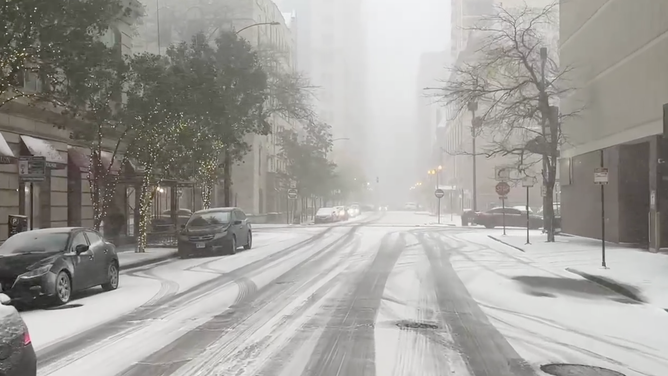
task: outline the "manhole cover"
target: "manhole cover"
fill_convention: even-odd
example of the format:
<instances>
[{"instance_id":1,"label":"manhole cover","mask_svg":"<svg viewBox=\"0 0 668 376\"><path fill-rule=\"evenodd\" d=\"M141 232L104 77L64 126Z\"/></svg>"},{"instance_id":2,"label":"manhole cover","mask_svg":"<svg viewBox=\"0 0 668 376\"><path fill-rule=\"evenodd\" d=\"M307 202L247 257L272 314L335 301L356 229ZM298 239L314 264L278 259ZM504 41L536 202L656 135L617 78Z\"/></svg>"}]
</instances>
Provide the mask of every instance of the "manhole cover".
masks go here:
<instances>
[{"instance_id":1,"label":"manhole cover","mask_svg":"<svg viewBox=\"0 0 668 376\"><path fill-rule=\"evenodd\" d=\"M438 329L438 325L431 323L424 322L406 321L401 321L396 323L396 324L399 328L406 329Z\"/></svg>"},{"instance_id":2,"label":"manhole cover","mask_svg":"<svg viewBox=\"0 0 668 376\"><path fill-rule=\"evenodd\" d=\"M542 371L550 375L557 376L625 376L624 374L611 370L599 367L585 365L571 364L548 364L540 367Z\"/></svg>"},{"instance_id":3,"label":"manhole cover","mask_svg":"<svg viewBox=\"0 0 668 376\"><path fill-rule=\"evenodd\" d=\"M538 297L547 297L554 298L555 296L555 295L550 293L538 291L530 291L529 294Z\"/></svg>"},{"instance_id":4,"label":"manhole cover","mask_svg":"<svg viewBox=\"0 0 668 376\"><path fill-rule=\"evenodd\" d=\"M81 304L66 304L68 305L56 306L44 308L47 310L56 310L69 309L81 307L84 306Z\"/></svg>"}]
</instances>

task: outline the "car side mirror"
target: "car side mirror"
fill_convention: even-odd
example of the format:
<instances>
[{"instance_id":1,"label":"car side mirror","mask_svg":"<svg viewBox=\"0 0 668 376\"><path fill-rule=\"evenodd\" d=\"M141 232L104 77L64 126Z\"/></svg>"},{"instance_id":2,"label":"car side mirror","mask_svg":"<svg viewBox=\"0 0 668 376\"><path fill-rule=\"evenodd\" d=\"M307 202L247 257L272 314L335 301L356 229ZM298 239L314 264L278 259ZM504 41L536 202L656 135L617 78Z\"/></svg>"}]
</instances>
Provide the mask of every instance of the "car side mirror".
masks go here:
<instances>
[{"instance_id":1,"label":"car side mirror","mask_svg":"<svg viewBox=\"0 0 668 376\"><path fill-rule=\"evenodd\" d=\"M241 220L235 220L234 223L235 225L239 225L243 223L242 222Z\"/></svg>"},{"instance_id":2,"label":"car side mirror","mask_svg":"<svg viewBox=\"0 0 668 376\"><path fill-rule=\"evenodd\" d=\"M0 294L0 305L10 305L11 303L11 299L8 295L1 293Z\"/></svg>"},{"instance_id":3,"label":"car side mirror","mask_svg":"<svg viewBox=\"0 0 668 376\"><path fill-rule=\"evenodd\" d=\"M88 245L80 244L75 247L75 252L78 256L79 255L89 250L89 246Z\"/></svg>"},{"instance_id":4,"label":"car side mirror","mask_svg":"<svg viewBox=\"0 0 668 376\"><path fill-rule=\"evenodd\" d=\"M180 230L185 230L186 226L185 224L181 224L180 228L182 229Z\"/></svg>"}]
</instances>

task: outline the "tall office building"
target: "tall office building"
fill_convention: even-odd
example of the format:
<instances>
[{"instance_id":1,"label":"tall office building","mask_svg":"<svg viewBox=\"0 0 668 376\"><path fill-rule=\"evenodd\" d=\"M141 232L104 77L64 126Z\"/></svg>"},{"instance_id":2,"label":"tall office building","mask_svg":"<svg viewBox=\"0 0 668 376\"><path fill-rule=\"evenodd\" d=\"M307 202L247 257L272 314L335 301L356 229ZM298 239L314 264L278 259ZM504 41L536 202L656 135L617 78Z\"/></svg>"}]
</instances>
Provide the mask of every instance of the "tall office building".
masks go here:
<instances>
[{"instance_id":1,"label":"tall office building","mask_svg":"<svg viewBox=\"0 0 668 376\"><path fill-rule=\"evenodd\" d=\"M297 25L296 29L297 67L309 76L313 85L317 88L317 108L320 119L332 126L335 141L333 157L336 162L342 163L365 160L366 154L367 132L366 119L366 100L365 75L366 63L365 34L362 16L362 0L277 0L278 6L284 12L294 12Z\"/></svg>"},{"instance_id":2,"label":"tall office building","mask_svg":"<svg viewBox=\"0 0 668 376\"><path fill-rule=\"evenodd\" d=\"M439 123L445 123L442 104L437 102L436 99L424 94L432 92L428 89L425 93L425 88L436 87L443 85L438 81L447 73L446 68L450 60L449 53L445 51L423 53L420 57L418 69L416 93L417 98L416 105L416 140L415 153L416 169L420 175L436 165L443 163L439 157L439 147L436 142L436 130Z\"/></svg>"},{"instance_id":3,"label":"tall office building","mask_svg":"<svg viewBox=\"0 0 668 376\"><path fill-rule=\"evenodd\" d=\"M561 99L561 111L565 114L584 108L578 116L566 120L562 125L562 131L568 135L568 143L561 148L560 177L562 193L562 225L565 232L591 237L601 237L601 209L600 186L593 183L594 171L603 164L609 171L609 180L605 188L605 208L606 240L664 247L668 246L668 198L666 161L668 157L664 107L668 100L668 75L666 68L668 61L668 4L664 1L640 1L612 0L605 2L577 1L561 1L560 8L560 60L562 65L575 67L568 79L578 90Z\"/></svg>"}]
</instances>

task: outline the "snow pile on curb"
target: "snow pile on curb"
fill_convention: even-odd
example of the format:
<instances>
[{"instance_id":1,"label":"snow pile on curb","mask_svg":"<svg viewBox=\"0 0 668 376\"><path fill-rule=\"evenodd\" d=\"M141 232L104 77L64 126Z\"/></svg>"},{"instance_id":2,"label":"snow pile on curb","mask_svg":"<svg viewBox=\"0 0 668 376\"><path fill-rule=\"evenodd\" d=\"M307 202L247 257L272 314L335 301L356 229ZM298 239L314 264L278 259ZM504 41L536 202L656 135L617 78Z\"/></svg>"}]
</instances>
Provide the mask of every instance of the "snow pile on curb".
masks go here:
<instances>
[{"instance_id":1,"label":"snow pile on curb","mask_svg":"<svg viewBox=\"0 0 668 376\"><path fill-rule=\"evenodd\" d=\"M600 240L584 238L576 236L566 237L558 237L554 243L546 243L545 236L538 231L530 231L530 238L531 244L526 245L526 230L508 230L506 236L500 235L498 230L493 232L487 232L487 236L510 247L523 251L526 256L538 262L565 269L575 274L591 280L628 297L633 298L625 290L636 296L637 300L646 302L662 308L668 308L668 255L652 253L645 250L632 248L606 243L606 260L607 268L602 268L602 256Z\"/></svg>"}]
</instances>

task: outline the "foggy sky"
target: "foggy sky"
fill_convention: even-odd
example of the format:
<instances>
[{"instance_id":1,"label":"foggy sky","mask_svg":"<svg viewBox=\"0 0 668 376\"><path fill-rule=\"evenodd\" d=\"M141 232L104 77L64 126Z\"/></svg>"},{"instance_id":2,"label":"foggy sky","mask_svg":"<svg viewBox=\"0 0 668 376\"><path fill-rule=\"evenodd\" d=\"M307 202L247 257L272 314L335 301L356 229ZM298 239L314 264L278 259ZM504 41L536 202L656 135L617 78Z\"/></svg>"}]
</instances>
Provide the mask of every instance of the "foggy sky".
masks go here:
<instances>
[{"instance_id":1,"label":"foggy sky","mask_svg":"<svg viewBox=\"0 0 668 376\"><path fill-rule=\"evenodd\" d=\"M415 163L409 154L415 150L412 133L415 126L416 90L417 69L420 53L447 49L450 36L450 21L449 0L365 0L365 18L367 22L368 70L368 116L373 137L367 138L374 144L369 146L373 151L367 154L375 157L371 164L376 167L369 173L379 177L381 194L385 201L404 200L409 186L415 182L418 172L414 170Z\"/></svg>"}]
</instances>

